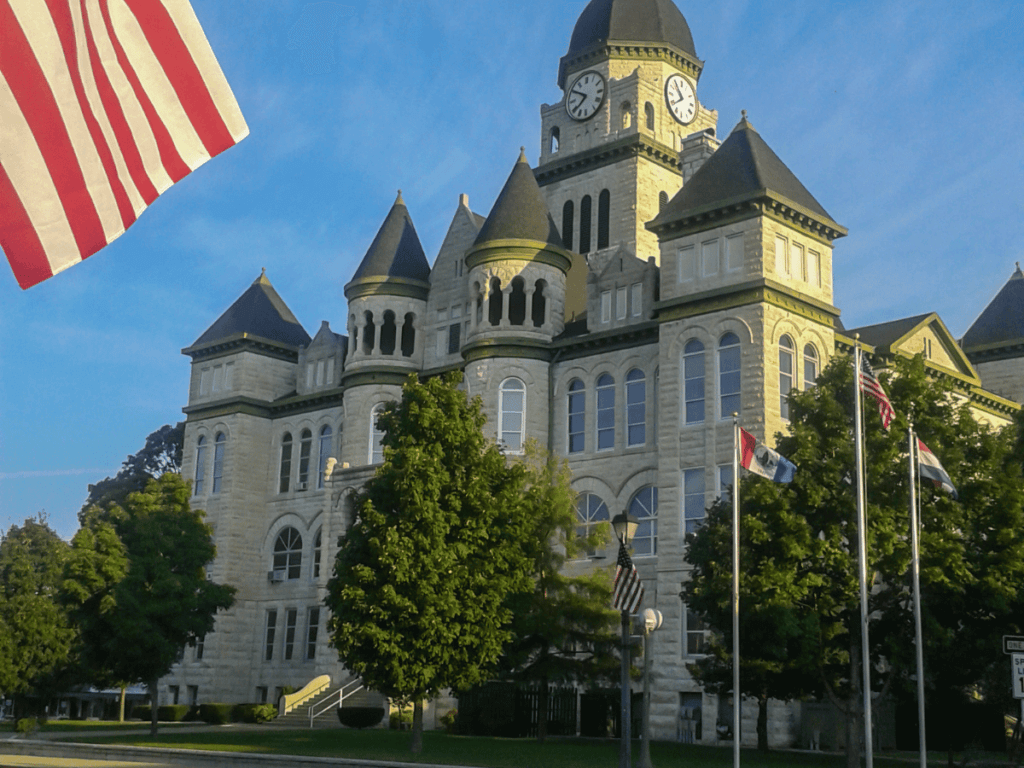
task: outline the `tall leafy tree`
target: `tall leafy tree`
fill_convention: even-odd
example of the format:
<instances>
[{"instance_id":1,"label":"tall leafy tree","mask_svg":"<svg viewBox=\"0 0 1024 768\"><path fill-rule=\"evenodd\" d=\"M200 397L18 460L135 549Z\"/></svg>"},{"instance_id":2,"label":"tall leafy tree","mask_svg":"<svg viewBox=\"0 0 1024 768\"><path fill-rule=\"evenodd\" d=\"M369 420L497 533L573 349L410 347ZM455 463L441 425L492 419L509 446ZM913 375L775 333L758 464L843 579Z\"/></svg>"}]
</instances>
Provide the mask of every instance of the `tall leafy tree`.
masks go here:
<instances>
[{"instance_id":1,"label":"tall leafy tree","mask_svg":"<svg viewBox=\"0 0 1024 768\"><path fill-rule=\"evenodd\" d=\"M151 731L155 734L158 679L169 672L182 648L211 632L217 611L231 607L235 588L206 580L205 567L216 555L211 528L204 521L202 511L189 508L190 486L177 474L169 473L149 482L144 492L129 494L123 508L113 507L105 515L95 511L86 516L91 530L75 543L76 566L65 589L77 596L84 656L102 679L122 683L147 683L153 700ZM123 550L111 539L108 524L118 534ZM121 579L121 556L127 555L127 568Z\"/></svg>"},{"instance_id":2,"label":"tall leafy tree","mask_svg":"<svg viewBox=\"0 0 1024 768\"><path fill-rule=\"evenodd\" d=\"M145 445L136 453L127 457L116 475L89 485L89 495L79 515L80 523L84 525L86 511L95 505L105 510L112 505L123 506L131 493L144 491L150 480L157 478L168 472L177 473L181 471L184 439L184 421L173 425L165 425L147 436Z\"/></svg>"},{"instance_id":3,"label":"tall leafy tree","mask_svg":"<svg viewBox=\"0 0 1024 768\"><path fill-rule=\"evenodd\" d=\"M13 525L0 539L0 691L21 698L32 692L45 696L59 686L58 676L67 665L75 631L59 598L63 567L70 548L50 527L44 514L40 513L36 518L27 519L22 526Z\"/></svg>"},{"instance_id":4,"label":"tall leafy tree","mask_svg":"<svg viewBox=\"0 0 1024 768\"><path fill-rule=\"evenodd\" d=\"M906 428L911 418L920 437L938 454L960 490L959 503L925 488L922 503L921 580L924 597L926 670L932 697L956 695L981 678L983 666L1000 648L989 639L1016 624L1024 564L1020 463L1008 452L1014 438L1011 430L997 433L975 421L965 401L944 382L927 378L921 358L894 361L894 375L881 377L897 412L890 432L883 430L871 400L865 406L867 501L872 657L875 694L913 674ZM778 486L751 477L742 482L741 571L741 615L749 626L765 609L814 632L813 662L821 689L847 716L848 766L857 764L861 730L860 612L856 546L857 534L853 483L854 447L852 438L853 376L849 358L836 358L822 373L815 388L790 395L790 435L778 435L778 449L800 467L791 486ZM694 565L693 582L685 589L691 600L716 602L720 618L732 558L724 548L730 524L724 515L712 515L708 525L691 540L688 558ZM800 663L776 679L784 698L789 685L806 680L807 664ZM973 661L959 655L962 648L973 648L979 654ZM749 659L756 660L764 649L748 646Z\"/></svg>"},{"instance_id":5,"label":"tall leafy tree","mask_svg":"<svg viewBox=\"0 0 1024 768\"><path fill-rule=\"evenodd\" d=\"M546 739L549 684L566 682L591 684L616 678L619 667L617 623L618 613L611 609L610 573L606 569L570 576L565 569L566 563L582 553L605 545L609 537L608 523L603 523L585 536L577 535L577 517L568 465L528 442L524 464L529 474L525 502L533 526L523 542L532 561L533 589L510 596L508 604L512 614L512 638L501 659L502 674L514 680L539 684L538 741Z\"/></svg>"},{"instance_id":6,"label":"tall leafy tree","mask_svg":"<svg viewBox=\"0 0 1024 768\"><path fill-rule=\"evenodd\" d=\"M530 589L533 560L522 544L533 531L524 500L526 472L521 464L508 462L496 446L482 435L485 418L478 398L471 401L457 387L457 375L418 383L413 376L403 385L402 401L386 407L377 424L384 432L384 462L356 500L357 519L343 539L328 588L331 641L347 668L361 675L367 686L394 698L415 703L411 750L422 750L422 701L447 688L465 689L486 679L511 635L509 595Z\"/></svg>"}]
</instances>

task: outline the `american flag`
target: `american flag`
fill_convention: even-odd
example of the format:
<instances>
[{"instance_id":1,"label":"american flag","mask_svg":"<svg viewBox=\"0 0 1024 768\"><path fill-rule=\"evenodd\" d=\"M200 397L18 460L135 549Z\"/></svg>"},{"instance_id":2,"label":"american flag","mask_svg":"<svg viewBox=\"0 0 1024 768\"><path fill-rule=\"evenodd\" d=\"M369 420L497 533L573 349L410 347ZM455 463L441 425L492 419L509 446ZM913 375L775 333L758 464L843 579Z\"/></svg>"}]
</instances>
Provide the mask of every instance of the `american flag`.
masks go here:
<instances>
[{"instance_id":1,"label":"american flag","mask_svg":"<svg viewBox=\"0 0 1024 768\"><path fill-rule=\"evenodd\" d=\"M644 588L637 571L633 564L624 544L620 540L620 545L614 582L613 601L613 608L635 614L638 609L644 594Z\"/></svg>"},{"instance_id":2,"label":"american flag","mask_svg":"<svg viewBox=\"0 0 1024 768\"><path fill-rule=\"evenodd\" d=\"M862 392L876 401L884 430L888 430L895 414L893 407L866 358L862 353L861 358L861 368L859 378L859 384Z\"/></svg>"},{"instance_id":3,"label":"american flag","mask_svg":"<svg viewBox=\"0 0 1024 768\"><path fill-rule=\"evenodd\" d=\"M119 237L160 194L211 158L244 138L249 130L188 0L0 0L0 244L21 287L26 289L83 260Z\"/></svg>"}]
</instances>

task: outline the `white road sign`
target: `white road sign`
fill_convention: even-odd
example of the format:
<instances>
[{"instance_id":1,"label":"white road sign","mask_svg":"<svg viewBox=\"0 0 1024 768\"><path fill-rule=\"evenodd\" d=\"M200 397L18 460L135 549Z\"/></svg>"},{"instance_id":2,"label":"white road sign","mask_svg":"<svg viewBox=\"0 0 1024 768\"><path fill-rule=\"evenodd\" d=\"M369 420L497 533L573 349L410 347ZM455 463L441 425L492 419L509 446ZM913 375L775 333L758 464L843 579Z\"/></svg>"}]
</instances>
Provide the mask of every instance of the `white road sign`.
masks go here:
<instances>
[{"instance_id":1,"label":"white road sign","mask_svg":"<svg viewBox=\"0 0 1024 768\"><path fill-rule=\"evenodd\" d=\"M1014 697L1018 699L1024 699L1024 653L1012 653L1011 659L1012 682Z\"/></svg>"}]
</instances>

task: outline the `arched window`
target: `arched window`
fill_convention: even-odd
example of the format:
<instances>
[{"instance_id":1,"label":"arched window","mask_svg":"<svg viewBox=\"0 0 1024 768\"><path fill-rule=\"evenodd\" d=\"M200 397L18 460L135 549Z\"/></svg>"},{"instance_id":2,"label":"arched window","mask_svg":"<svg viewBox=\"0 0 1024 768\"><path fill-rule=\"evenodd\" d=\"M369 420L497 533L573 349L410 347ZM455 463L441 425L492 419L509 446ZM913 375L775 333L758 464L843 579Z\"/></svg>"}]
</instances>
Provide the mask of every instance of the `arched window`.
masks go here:
<instances>
[{"instance_id":1,"label":"arched window","mask_svg":"<svg viewBox=\"0 0 1024 768\"><path fill-rule=\"evenodd\" d=\"M794 360L793 343L789 336L784 335L779 340L779 381L780 403L780 413L783 419L789 419L788 393L793 388Z\"/></svg>"},{"instance_id":2,"label":"arched window","mask_svg":"<svg viewBox=\"0 0 1024 768\"><path fill-rule=\"evenodd\" d=\"M195 478L193 491L193 495L198 496L204 493L205 467L206 440L205 436L200 436L197 441L195 465Z\"/></svg>"},{"instance_id":3,"label":"arched window","mask_svg":"<svg viewBox=\"0 0 1024 768\"><path fill-rule=\"evenodd\" d=\"M613 377L608 374L603 374L598 378L596 387L597 409L597 450L605 450L614 448L615 438L615 383Z\"/></svg>"},{"instance_id":4,"label":"arched window","mask_svg":"<svg viewBox=\"0 0 1024 768\"><path fill-rule=\"evenodd\" d=\"M378 419L383 412L385 404L381 403L374 406L371 412L370 421L370 441L369 464L378 464L384 462L383 445L384 431L378 427Z\"/></svg>"},{"instance_id":5,"label":"arched window","mask_svg":"<svg viewBox=\"0 0 1024 768\"><path fill-rule=\"evenodd\" d=\"M302 537L294 527L286 527L279 534L274 544L273 563L273 571L278 572L284 572L284 579L293 580L300 577L302 554Z\"/></svg>"},{"instance_id":6,"label":"arched window","mask_svg":"<svg viewBox=\"0 0 1024 768\"><path fill-rule=\"evenodd\" d=\"M579 253L584 254L588 253L591 249L591 224L592 200L590 196L586 195L581 199L580 214L580 224Z\"/></svg>"},{"instance_id":7,"label":"arched window","mask_svg":"<svg viewBox=\"0 0 1024 768\"><path fill-rule=\"evenodd\" d=\"M415 315L412 313L407 313L404 318L404 323L402 327L401 340L401 350L403 357L412 357L415 346Z\"/></svg>"},{"instance_id":8,"label":"arched window","mask_svg":"<svg viewBox=\"0 0 1024 768\"><path fill-rule=\"evenodd\" d=\"M583 540L594 534L596 528L600 523L609 521L609 513L605 503L598 495L591 493L583 493L576 500L577 522L577 535ZM589 550L588 555L594 555L597 550Z\"/></svg>"},{"instance_id":9,"label":"arched window","mask_svg":"<svg viewBox=\"0 0 1024 768\"><path fill-rule=\"evenodd\" d=\"M488 303L489 322L493 326L499 325L503 314L503 307L504 295L501 289L501 282L499 278L494 278L491 283L491 291Z\"/></svg>"},{"instance_id":10,"label":"arched window","mask_svg":"<svg viewBox=\"0 0 1024 768\"><path fill-rule=\"evenodd\" d=\"M631 125L631 103L627 101L622 103L620 108L621 124L622 129L628 129Z\"/></svg>"},{"instance_id":11,"label":"arched window","mask_svg":"<svg viewBox=\"0 0 1024 768\"><path fill-rule=\"evenodd\" d=\"M283 493L289 491L290 481L292 450L292 437L290 433L285 433L282 438L281 449L280 474L279 492Z\"/></svg>"},{"instance_id":12,"label":"arched window","mask_svg":"<svg viewBox=\"0 0 1024 768\"><path fill-rule=\"evenodd\" d=\"M598 212L597 237L597 249L607 248L609 244L610 218L610 191L604 188L599 195Z\"/></svg>"},{"instance_id":13,"label":"arched window","mask_svg":"<svg viewBox=\"0 0 1024 768\"><path fill-rule=\"evenodd\" d=\"M534 327L543 327L546 317L546 297L545 290L547 283L543 280L537 280L535 286L532 308L532 320Z\"/></svg>"},{"instance_id":14,"label":"arched window","mask_svg":"<svg viewBox=\"0 0 1024 768\"><path fill-rule=\"evenodd\" d=\"M568 250L572 251L573 245L574 211L574 204L572 200L567 200L563 206L562 217L562 231L561 233L564 247Z\"/></svg>"},{"instance_id":15,"label":"arched window","mask_svg":"<svg viewBox=\"0 0 1024 768\"><path fill-rule=\"evenodd\" d=\"M659 193L659 212L663 210L667 205L669 201L669 197L667 192L663 191Z\"/></svg>"},{"instance_id":16,"label":"arched window","mask_svg":"<svg viewBox=\"0 0 1024 768\"><path fill-rule=\"evenodd\" d=\"M703 343L695 339L691 339L685 346L684 350L683 365L684 391L684 416L686 424L702 423L705 418L705 348Z\"/></svg>"},{"instance_id":17,"label":"arched window","mask_svg":"<svg viewBox=\"0 0 1024 768\"><path fill-rule=\"evenodd\" d=\"M509 321L511 325L521 325L525 324L526 306L525 281L520 275L512 279L511 286L511 291L509 297Z\"/></svg>"},{"instance_id":18,"label":"arched window","mask_svg":"<svg viewBox=\"0 0 1024 768\"><path fill-rule=\"evenodd\" d=\"M550 137L549 152L552 154L557 153L559 149L560 139L560 130L558 126L555 126L551 128Z\"/></svg>"},{"instance_id":19,"label":"arched window","mask_svg":"<svg viewBox=\"0 0 1024 768\"><path fill-rule=\"evenodd\" d=\"M218 432L215 437L213 464L212 485L212 493L218 493L221 491L223 471L223 467L226 444L226 435L222 432Z\"/></svg>"},{"instance_id":20,"label":"arched window","mask_svg":"<svg viewBox=\"0 0 1024 768\"><path fill-rule=\"evenodd\" d=\"M653 104L648 101L645 105L645 121L647 130L651 131L655 131L655 110Z\"/></svg>"},{"instance_id":21,"label":"arched window","mask_svg":"<svg viewBox=\"0 0 1024 768\"><path fill-rule=\"evenodd\" d=\"M644 445L646 441L646 384L644 372L634 368L626 374L626 406L627 446L637 446Z\"/></svg>"},{"instance_id":22,"label":"arched window","mask_svg":"<svg viewBox=\"0 0 1024 768\"><path fill-rule=\"evenodd\" d=\"M298 472L297 491L304 491L308 489L309 485L309 475L312 441L312 432L308 429L303 429L300 435L300 452Z\"/></svg>"},{"instance_id":23,"label":"arched window","mask_svg":"<svg viewBox=\"0 0 1024 768\"><path fill-rule=\"evenodd\" d=\"M326 470L327 462L332 449L332 428L329 425L322 427L319 437L319 454L318 471L317 488L323 488L324 484L324 474Z\"/></svg>"},{"instance_id":24,"label":"arched window","mask_svg":"<svg viewBox=\"0 0 1024 768\"><path fill-rule=\"evenodd\" d=\"M719 384L720 412L719 417L723 419L731 417L732 413L739 413L741 405L741 395L740 341L738 336L734 333L730 332L723 335L719 343Z\"/></svg>"},{"instance_id":25,"label":"arched window","mask_svg":"<svg viewBox=\"0 0 1024 768\"><path fill-rule=\"evenodd\" d=\"M363 334L363 350L365 354L370 354L373 350L375 342L375 332L374 317L372 311L366 311L364 315L365 323Z\"/></svg>"},{"instance_id":26,"label":"arched window","mask_svg":"<svg viewBox=\"0 0 1024 768\"><path fill-rule=\"evenodd\" d=\"M585 385L579 379L575 379L569 384L568 391L568 453L581 453L585 448Z\"/></svg>"},{"instance_id":27,"label":"arched window","mask_svg":"<svg viewBox=\"0 0 1024 768\"><path fill-rule=\"evenodd\" d=\"M315 579L319 578L320 574L322 543L322 527L317 530L314 541L313 550L313 558L312 577Z\"/></svg>"},{"instance_id":28,"label":"arched window","mask_svg":"<svg viewBox=\"0 0 1024 768\"><path fill-rule=\"evenodd\" d=\"M632 542L634 553L638 556L653 555L657 554L657 527L658 489L653 486L646 486L638 491L631 500L628 512L640 520Z\"/></svg>"},{"instance_id":29,"label":"arched window","mask_svg":"<svg viewBox=\"0 0 1024 768\"><path fill-rule=\"evenodd\" d=\"M396 347L396 322L394 312L389 310L384 312L383 317L383 322L380 334L380 350L382 355L393 355Z\"/></svg>"},{"instance_id":30,"label":"arched window","mask_svg":"<svg viewBox=\"0 0 1024 768\"><path fill-rule=\"evenodd\" d=\"M523 452L526 386L519 378L509 378L501 383L499 393L499 423L498 428L499 440L506 452L513 454L519 454Z\"/></svg>"},{"instance_id":31,"label":"arched window","mask_svg":"<svg viewBox=\"0 0 1024 768\"><path fill-rule=\"evenodd\" d=\"M804 346L804 389L806 390L816 385L816 380L818 375L819 359L816 348L811 343Z\"/></svg>"}]
</instances>

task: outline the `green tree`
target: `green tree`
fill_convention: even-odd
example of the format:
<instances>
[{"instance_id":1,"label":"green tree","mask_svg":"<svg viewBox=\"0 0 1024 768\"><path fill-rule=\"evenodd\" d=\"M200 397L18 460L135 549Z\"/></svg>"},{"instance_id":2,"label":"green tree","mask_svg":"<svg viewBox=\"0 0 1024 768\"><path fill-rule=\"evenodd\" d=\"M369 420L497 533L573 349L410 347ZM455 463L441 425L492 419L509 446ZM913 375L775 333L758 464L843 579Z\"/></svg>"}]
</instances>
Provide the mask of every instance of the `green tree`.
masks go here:
<instances>
[{"instance_id":1,"label":"green tree","mask_svg":"<svg viewBox=\"0 0 1024 768\"><path fill-rule=\"evenodd\" d=\"M0 539L0 667L0 691L19 697L19 709L26 694L35 693L45 698L59 686L58 675L67 665L75 632L59 599L63 568L70 547L49 526L44 514L40 513L36 518L27 519L21 527L13 525Z\"/></svg>"},{"instance_id":2,"label":"green tree","mask_svg":"<svg viewBox=\"0 0 1024 768\"><path fill-rule=\"evenodd\" d=\"M127 457L116 475L89 485L89 495L79 514L80 524L84 525L86 511L95 506L105 510L112 505L123 506L130 493L145 491L149 481L169 472L176 473L181 471L184 437L184 421L173 425L164 425L149 435L144 446L137 453Z\"/></svg>"},{"instance_id":3,"label":"green tree","mask_svg":"<svg viewBox=\"0 0 1024 768\"><path fill-rule=\"evenodd\" d=\"M76 544L75 567L64 590L76 596L79 608L76 614L82 630L82 656L100 679L121 684L139 682L149 685L153 704L151 732L155 734L159 678L169 672L182 648L211 632L216 612L232 605L235 588L206 580L205 567L216 555L211 528L204 521L202 511L189 508L190 486L177 474L169 473L149 482L144 492L128 494L124 508L113 507L105 514L95 511L86 515L89 529ZM107 526L114 528L124 549L120 551ZM120 579L122 552L127 555L127 570Z\"/></svg>"},{"instance_id":4,"label":"green tree","mask_svg":"<svg viewBox=\"0 0 1024 768\"><path fill-rule=\"evenodd\" d=\"M522 464L510 463L481 431L486 421L478 398L470 401L457 389L458 375L418 383L413 376L403 386L402 400L385 408L377 423L384 432L384 462L356 499L356 520L341 543L327 597L331 643L348 669L361 675L367 686L394 698L415 703L411 751L422 750L422 701L447 688L462 690L480 682L494 669L503 647L511 635L508 596L531 588L532 560L522 544L532 531L524 496L526 473Z\"/></svg>"},{"instance_id":5,"label":"green tree","mask_svg":"<svg viewBox=\"0 0 1024 768\"><path fill-rule=\"evenodd\" d=\"M873 686L882 692L913 674L906 428L912 415L917 433L941 459L960 490L960 503L925 488L922 506L922 591L924 595L926 671L933 696L961 690L980 679L983 662L999 652L998 643L981 652L993 634L1013 624L1024 562L1020 470L1007 453L1014 436L1009 432L998 434L977 424L965 402L945 382L927 378L921 357L894 361L894 374L881 376L897 414L890 431L883 430L871 399L865 403L865 440L869 565ZM852 481L855 451L852 439L853 379L850 358L835 358L822 373L815 388L790 395L790 435L778 436L777 449L800 468L792 484L784 487L751 477L742 481L741 615L749 626L765 608L780 616L780 637L787 637L791 621L815 633L812 657L820 689L847 715L847 765L857 764L861 729L860 610L857 572L855 496ZM731 557L724 548L731 523L719 513L691 540L688 557L695 567L686 592L693 600L717 601L718 617L727 599ZM800 661L773 681L782 687L780 698L806 682L807 665ZM960 645L978 650L980 659L956 661L942 651ZM763 660L763 649L747 645L750 660ZM793 653L797 661L805 658L802 648Z\"/></svg>"},{"instance_id":6,"label":"green tree","mask_svg":"<svg viewBox=\"0 0 1024 768\"><path fill-rule=\"evenodd\" d=\"M614 680L619 670L618 639L616 632L617 612L611 609L612 591L608 569L570 576L565 571L566 562L584 552L604 545L608 541L609 525L603 522L585 538L577 535L577 517L568 465L528 442L524 464L529 475L524 502L533 524L523 543L532 562L533 589L510 596L508 605L512 613L512 638L501 659L501 674L507 678L539 684L538 741L546 739L549 684L568 682L594 684L600 680Z\"/></svg>"}]
</instances>

